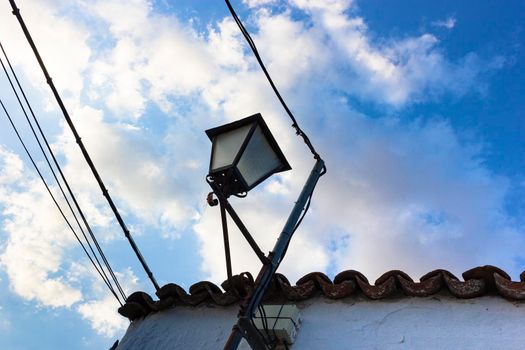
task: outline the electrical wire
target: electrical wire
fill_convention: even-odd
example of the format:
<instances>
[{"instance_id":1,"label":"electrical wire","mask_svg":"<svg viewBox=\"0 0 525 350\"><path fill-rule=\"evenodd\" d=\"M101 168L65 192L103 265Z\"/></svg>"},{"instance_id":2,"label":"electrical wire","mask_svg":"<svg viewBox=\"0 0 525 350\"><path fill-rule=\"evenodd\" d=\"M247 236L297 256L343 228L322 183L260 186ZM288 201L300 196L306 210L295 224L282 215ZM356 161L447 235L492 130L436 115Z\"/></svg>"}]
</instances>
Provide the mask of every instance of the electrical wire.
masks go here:
<instances>
[{"instance_id":1,"label":"electrical wire","mask_svg":"<svg viewBox=\"0 0 525 350\"><path fill-rule=\"evenodd\" d=\"M292 121L292 126L295 130L297 135L302 137L305 143L313 155L315 159L321 159L321 158L306 134L300 127L295 117L289 108L281 95L278 90L264 64L256 46L255 43L239 18L229 0L224 0L232 16L251 49L260 66L273 90L281 104Z\"/></svg>"},{"instance_id":2,"label":"electrical wire","mask_svg":"<svg viewBox=\"0 0 525 350\"><path fill-rule=\"evenodd\" d=\"M315 159L319 160L321 158L306 134L300 127L295 117L279 92L263 62L255 43L235 11L229 0L224 0L232 16L252 51L255 57L266 77L273 90L281 104L292 121L292 127L296 130L296 134L302 137ZM302 222L309 208L313 191L312 190L302 215L293 229L292 234L295 232ZM323 165L322 173L319 176L323 176L327 171L326 165ZM282 256L284 257L290 241L289 241Z\"/></svg>"},{"instance_id":3,"label":"electrical wire","mask_svg":"<svg viewBox=\"0 0 525 350\"><path fill-rule=\"evenodd\" d=\"M21 85L17 75L13 68L5 50L1 42L0 43L0 48L3 54L20 91L29 110L42 138L46 145L48 151L52 158L55 165L80 216L89 233L91 238L95 245L103 261L123 299L126 300L126 296L112 269L91 228L69 184L45 135L26 95L24 90ZM34 136L37 141L49 167L50 168L57 183L71 211L75 217L77 224L81 227L69 202L62 188L44 151L31 123L23 106L20 104L27 121L30 126ZM9 78L6 72L11 85L19 103L20 103L20 99ZM91 250L100 267L101 265L97 258L97 257L90 245ZM82 230L82 232L87 242L89 243L89 241ZM5 71L3 63L2 65Z\"/></svg>"},{"instance_id":4,"label":"electrical wire","mask_svg":"<svg viewBox=\"0 0 525 350\"><path fill-rule=\"evenodd\" d=\"M18 130L4 104L0 98L0 104L8 120L18 139L21 144L44 185L46 189L67 225L74 235L76 239L81 246L84 252L99 275L104 279L102 274L80 238L67 218L65 214L57 201L45 179L37 165L34 159L22 138ZM121 305L122 304L119 298L116 293L112 289L112 293Z\"/></svg>"},{"instance_id":5,"label":"electrical wire","mask_svg":"<svg viewBox=\"0 0 525 350\"><path fill-rule=\"evenodd\" d=\"M52 92L73 135L84 157L84 158L97 182L113 213L131 247L146 273L156 290L158 291L160 287L153 275L132 236L114 202L108 191L78 133L70 116L49 74L27 27L20 13L20 10L17 6L15 0L9 0L13 13L16 17L29 44Z\"/></svg>"},{"instance_id":6,"label":"electrical wire","mask_svg":"<svg viewBox=\"0 0 525 350\"><path fill-rule=\"evenodd\" d=\"M12 74L21 92L41 135L54 162L80 215L89 232L92 239L105 264L106 268L110 273L115 284L122 298L125 302L126 297L117 279L87 221L68 183L40 125L14 70L4 49L0 42L0 47L9 66ZM22 110L26 120L28 123L50 170L82 234L102 273L104 282L113 293L113 288L110 281L91 244L83 229L59 180L39 139L23 105L3 62L0 57L0 63Z\"/></svg>"},{"instance_id":7,"label":"electrical wire","mask_svg":"<svg viewBox=\"0 0 525 350\"><path fill-rule=\"evenodd\" d=\"M269 344L270 342L269 338L268 337L268 333L267 328L265 328L264 320L262 319L262 315L260 309L260 305L259 308L259 313L261 316L261 320L264 332L259 329L255 323L254 318L255 315L251 315L250 320L254 329L255 329L265 344Z\"/></svg>"},{"instance_id":8,"label":"electrical wire","mask_svg":"<svg viewBox=\"0 0 525 350\"><path fill-rule=\"evenodd\" d=\"M16 73L13 68L5 50L0 41L0 48L3 54L20 91L38 129L41 137L45 143L48 151L52 158L54 163L81 218L88 231L91 238L96 248L120 295L125 302L126 296L121 286L97 240L66 178L54 154L29 101L25 92L20 83ZM34 137L37 142L49 168L72 214L83 236L101 271L103 280L113 294L115 294L112 284L97 256L84 230L81 225L75 212L52 166L39 138L36 133L34 128L22 103L19 95L7 71L2 59L0 57L0 63L22 110L26 120L30 127Z\"/></svg>"},{"instance_id":9,"label":"electrical wire","mask_svg":"<svg viewBox=\"0 0 525 350\"><path fill-rule=\"evenodd\" d=\"M261 303L259 306L258 304L259 316L260 316L262 325L269 343L271 343L274 341L273 340L270 333L268 323L268 319L266 313L266 311L262 305Z\"/></svg>"},{"instance_id":10,"label":"electrical wire","mask_svg":"<svg viewBox=\"0 0 525 350\"><path fill-rule=\"evenodd\" d=\"M293 235L301 224L307 213L310 207L311 202L316 185L319 179L318 177L317 179L313 187L312 186L312 191L309 195L307 202L304 208L301 216L298 220L295 226L292 231L291 235L293 238ZM288 247L291 241L291 238L290 238L283 252L281 260L277 266L279 266L282 260L286 254ZM319 177L323 176L326 172L326 167L323 167L323 168Z\"/></svg>"}]
</instances>

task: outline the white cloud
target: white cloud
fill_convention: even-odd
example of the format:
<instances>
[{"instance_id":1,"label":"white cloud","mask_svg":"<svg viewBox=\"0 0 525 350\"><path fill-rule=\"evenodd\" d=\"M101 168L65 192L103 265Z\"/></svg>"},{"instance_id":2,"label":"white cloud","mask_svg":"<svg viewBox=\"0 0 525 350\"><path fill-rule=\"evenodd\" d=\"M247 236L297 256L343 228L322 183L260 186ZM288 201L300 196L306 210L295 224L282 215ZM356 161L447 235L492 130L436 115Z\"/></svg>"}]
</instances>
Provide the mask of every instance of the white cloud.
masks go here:
<instances>
[{"instance_id":1,"label":"white cloud","mask_svg":"<svg viewBox=\"0 0 525 350\"><path fill-rule=\"evenodd\" d=\"M248 7L253 8L266 5L275 4L276 2L276 0L243 0L243 3L247 5Z\"/></svg>"},{"instance_id":2,"label":"white cloud","mask_svg":"<svg viewBox=\"0 0 525 350\"><path fill-rule=\"evenodd\" d=\"M89 321L97 332L108 337L126 328L127 322L116 311L118 304L86 260L71 263L70 252L77 244L40 181L32 178L30 170L23 167L20 158L3 147L0 147L0 179L0 206L3 218L2 229L6 235L3 239L0 255L0 266L8 276L9 286L16 294L25 299L35 301L38 305L48 307L74 307L85 319ZM116 274L128 294L138 287L137 279L130 270ZM93 229L100 223L107 224L105 218L101 220L91 220ZM97 209L91 208L95 215L87 215L91 218L102 216ZM0 328L9 326L9 321L0 322ZM56 198L60 198L56 190L52 188Z\"/></svg>"},{"instance_id":3,"label":"white cloud","mask_svg":"<svg viewBox=\"0 0 525 350\"><path fill-rule=\"evenodd\" d=\"M349 114L345 117L349 134L331 131L329 143L341 145L340 138L347 141L341 154L327 154L331 171L321 184L316 196L315 206L319 216L315 219L332 227L329 231L337 232L328 239L345 244L337 252L337 269L356 268L376 277L390 269L399 268L417 277L435 268L447 268L459 273L471 267L486 264L495 264L515 274L520 272L514 261L521 253L524 243L521 231L510 222L505 213L505 197L510 185L505 178L493 175L483 166L478 145L464 145L447 123L442 121L403 123L386 119L377 121ZM326 242L326 237L320 238L320 243Z\"/></svg>"},{"instance_id":4,"label":"white cloud","mask_svg":"<svg viewBox=\"0 0 525 350\"><path fill-rule=\"evenodd\" d=\"M219 65L225 68L231 68L243 70L247 70L247 62L243 53L243 49L244 39L239 31L237 24L231 18L226 18L219 22L216 29L210 26L209 28L208 43L208 48Z\"/></svg>"},{"instance_id":5,"label":"white cloud","mask_svg":"<svg viewBox=\"0 0 525 350\"><path fill-rule=\"evenodd\" d=\"M434 35L427 33L419 36L400 39L376 40L368 33L368 28L363 17L348 14L352 2L293 0L294 5L310 14L314 22L314 27L323 32L326 38L321 44L324 50L332 53L331 67L335 67L334 71L323 72L333 75L332 87L337 87L352 94L396 107L427 99L445 92L461 95L477 85L479 76L500 66L494 66L492 61L484 61L472 53L457 62L449 62L438 47L439 41ZM350 69L353 74L346 74L344 81L337 82L343 69Z\"/></svg>"},{"instance_id":6,"label":"white cloud","mask_svg":"<svg viewBox=\"0 0 525 350\"><path fill-rule=\"evenodd\" d=\"M90 322L93 329L98 333L108 338L113 337L122 332L128 327L129 323L126 319L119 315L116 311L119 305L112 295L105 292L105 287L101 282L97 275L91 274L93 279L93 287L98 290L98 294L96 298L77 305L77 310L83 318ZM121 284L127 295L141 287L132 271L128 269L122 273L117 273L117 277ZM81 271L81 275L90 274L90 271ZM81 267L77 267L81 270L85 270Z\"/></svg>"},{"instance_id":7,"label":"white cloud","mask_svg":"<svg viewBox=\"0 0 525 350\"><path fill-rule=\"evenodd\" d=\"M82 138L107 187L111 190L112 195L123 200L126 205L124 209L130 210L146 223L153 225L165 225L169 228L185 224L187 218L194 216L194 209L184 203L185 192L181 181L169 176L173 163L165 156L156 152L155 147L155 140L146 138L139 132L133 129L121 128L119 124L109 124L104 121L102 111L85 106L72 109L77 128L82 131ZM65 130L61 138L59 149L67 157L68 161L65 172L77 189L81 190L85 195L90 194L87 202L104 204L99 188L85 162L74 141L69 135L69 131Z\"/></svg>"},{"instance_id":8,"label":"white cloud","mask_svg":"<svg viewBox=\"0 0 525 350\"><path fill-rule=\"evenodd\" d=\"M292 0L290 2L299 8L304 9L310 11L325 11L337 14L339 14L349 9L353 4L353 0Z\"/></svg>"},{"instance_id":9,"label":"white cloud","mask_svg":"<svg viewBox=\"0 0 525 350\"><path fill-rule=\"evenodd\" d=\"M80 291L70 285L61 276L55 277L51 276L61 271L63 252L75 242L72 236L65 230L62 219L40 183L20 173L20 161L13 153L1 148L0 160L3 164L4 173L18 174L17 178L12 177L11 181L16 181L18 189L10 187L9 184L0 184L0 206L2 207L3 229L7 234L0 257L0 263L9 278L10 287L18 294L29 300L35 300L42 304L55 307L64 306L69 306L82 299Z\"/></svg>"},{"instance_id":10,"label":"white cloud","mask_svg":"<svg viewBox=\"0 0 525 350\"><path fill-rule=\"evenodd\" d=\"M294 21L285 13L274 15L261 11L257 20L258 30L253 36L277 84L303 117L324 115L323 127L315 129L328 162L329 172L320 182L309 217L294 239L282 268L292 279L314 270L357 268L373 277L393 268L401 268L417 277L435 268L448 268L457 273L476 265L494 263L516 274L515 259L524 243L519 230L507 221L504 211L504 203L508 185L505 178L492 175L482 163L482 147L476 144L465 144L451 127L444 121L406 123L392 118L371 119L358 115L332 93L339 90L397 107L438 96L446 92L459 96L476 89L483 73L500 67L500 58L486 61L471 53L456 63L448 61L439 48L439 40L430 34L390 41L378 46L369 36L363 18L347 16L350 3L295 1L296 5L308 11L315 21L311 28ZM302 184L302 180L285 174L282 181L270 183L268 187L273 196L260 198L261 193L256 193L258 204L248 198L235 204L246 223L266 251L271 248ZM225 278L225 272L220 223L217 210L207 209L195 230L201 241L202 267L215 282ZM221 104L226 112L273 99L248 90L257 83L243 71L239 78L248 83L240 87L219 82L220 91L231 97ZM238 232L231 228L232 259L235 271L257 271L260 264ZM277 127L277 133L286 144L296 175L309 172L304 157L298 157L303 147L289 141L288 130ZM264 115L273 122L275 111ZM348 66L352 72L340 75Z\"/></svg>"},{"instance_id":11,"label":"white cloud","mask_svg":"<svg viewBox=\"0 0 525 350\"><path fill-rule=\"evenodd\" d=\"M515 276L521 271L515 259L521 256L525 243L522 229L516 227L505 213L505 197L509 189L509 182L504 177L492 175L481 162L479 145L462 143L450 126L443 121L405 123L388 118L370 119L344 109L335 115L329 128L321 131L319 148L331 150L339 148L339 152L324 152L329 172L321 179L314 196L312 207L304 223L296 233L280 271L286 273L292 282L304 274L314 271L357 269L366 274L372 281L390 269L400 269L417 278L434 269L445 268L459 275L471 267L488 264L497 265ZM287 178L286 183L294 188L293 192L252 193L245 199L231 201L246 225L265 252L272 248L302 184L302 179ZM202 267L212 280L219 282L225 279L224 255L218 208L207 208L195 230L201 241ZM258 271L261 264L230 220L230 239L234 272ZM306 173L307 169L293 169L295 176Z\"/></svg>"},{"instance_id":12,"label":"white cloud","mask_svg":"<svg viewBox=\"0 0 525 350\"><path fill-rule=\"evenodd\" d=\"M76 90L85 86L92 98L102 98L105 86L110 93L102 101L121 118L133 121L140 117L145 98L154 98L161 106L171 90L189 91L195 88L195 77L205 74L206 70L199 67L204 49L194 49L191 43L196 33L170 30L176 22L163 17L162 23L150 18L143 19L155 25L147 32L133 30L149 7L142 3L101 3L89 5L104 14L106 4L120 11L131 11L128 17L114 16L109 24L113 32L121 36L106 57L101 51L93 56L87 76L84 64L57 66L54 56L44 56L52 76L68 76L75 82L75 94L64 94L66 104L92 156L109 188L115 198L120 194L124 209L133 212L147 225L159 227L172 239L179 237L188 217L197 217L191 204L186 206L184 187L166 175L178 168L195 168L195 159L181 155L175 160L157 151L158 134L147 139L140 134L145 129L133 124L108 124L100 110L82 105ZM2 250L2 266L9 277L9 283L13 291L25 299L38 301L40 305L56 307L76 305L76 309L101 333L111 334L122 326L121 318L115 311L117 306L107 298L89 299L93 288L85 284L85 277L74 275L69 258L72 247L76 246L39 182L33 180L31 176L24 176L20 158L2 148L0 154L5 165L0 172L0 202L4 209L2 227L8 235ZM115 230L107 230L112 217L106 208L96 184L68 131L64 129L59 142L52 147L66 160L64 170L92 226L104 229L96 233L102 241L115 238ZM162 61L165 54L164 43L173 41L176 45L168 46L170 56L178 56L180 47L184 52L194 51L198 53L186 61L197 65L194 74L183 68L173 73L171 60ZM147 47L158 53L154 66L144 65L136 50L136 42L157 39L157 47ZM81 54L88 43L88 36L83 36L62 45L72 51ZM40 73L32 62L18 59L18 50L14 49L13 62L24 63L24 73L37 77ZM160 96L150 87L145 97L140 80L149 75L160 89ZM32 13L38 5L26 3L22 12ZM173 85L171 81L179 81L186 75L187 87ZM79 32L78 28L63 27L63 31L73 34ZM54 16L44 12L41 20L54 21ZM157 28L165 33L161 39L157 37ZM162 85L163 79L169 86L168 92ZM36 78L34 84L42 86ZM26 52L26 59L33 56ZM176 76L165 75L169 71Z\"/></svg>"},{"instance_id":13,"label":"white cloud","mask_svg":"<svg viewBox=\"0 0 525 350\"><path fill-rule=\"evenodd\" d=\"M19 5L22 15L58 90L66 96L73 96L78 98L83 88L83 76L91 54L91 50L87 44L89 33L82 25L71 18L64 16L60 12L60 8L55 1L41 0L35 1L29 0ZM48 89L42 72L24 36L8 2L3 2L0 6L0 33L4 33L2 43L9 54L11 60L17 67L21 67L33 85L47 96L47 107L58 110L51 95L47 93ZM63 53L67 49L67 56Z\"/></svg>"},{"instance_id":14,"label":"white cloud","mask_svg":"<svg viewBox=\"0 0 525 350\"><path fill-rule=\"evenodd\" d=\"M208 51L197 33L179 23L176 18L157 14L152 11L149 2L137 0L131 3L127 1L99 1L86 3L86 9L102 21L101 26L108 26L116 45L110 48L93 63L91 71L92 83L91 89L98 91L93 95L99 95L102 90L107 96L104 101L111 111L122 118L139 118L144 111L146 101L152 100L167 113L173 107L167 96L181 94L186 95L196 91L214 78L213 56L216 52Z\"/></svg>"},{"instance_id":15,"label":"white cloud","mask_svg":"<svg viewBox=\"0 0 525 350\"><path fill-rule=\"evenodd\" d=\"M2 166L0 172L0 184L3 185L15 184L22 176L24 166L22 160L15 154L9 151L5 148L0 145L0 158L2 161Z\"/></svg>"},{"instance_id":16,"label":"white cloud","mask_svg":"<svg viewBox=\"0 0 525 350\"><path fill-rule=\"evenodd\" d=\"M443 27L447 29L453 29L455 26L456 22L456 18L452 17L448 17L447 19L443 20L436 21L432 22L432 25L439 27Z\"/></svg>"},{"instance_id":17,"label":"white cloud","mask_svg":"<svg viewBox=\"0 0 525 350\"><path fill-rule=\"evenodd\" d=\"M109 295L101 299L95 300L85 303L79 305L77 309L84 319L88 320L90 323L92 328L98 333L108 338L113 337L118 333L124 331L130 323L126 319L116 313L119 305L113 297Z\"/></svg>"}]
</instances>

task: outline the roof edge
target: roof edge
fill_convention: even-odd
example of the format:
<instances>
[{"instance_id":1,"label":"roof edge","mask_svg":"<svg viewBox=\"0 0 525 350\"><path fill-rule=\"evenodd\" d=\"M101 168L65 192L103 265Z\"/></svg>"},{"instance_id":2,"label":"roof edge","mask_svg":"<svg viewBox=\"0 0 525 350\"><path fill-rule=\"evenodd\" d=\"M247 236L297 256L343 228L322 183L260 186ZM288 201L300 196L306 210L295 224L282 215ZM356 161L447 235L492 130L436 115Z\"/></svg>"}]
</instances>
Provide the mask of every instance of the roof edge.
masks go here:
<instances>
[{"instance_id":1,"label":"roof edge","mask_svg":"<svg viewBox=\"0 0 525 350\"><path fill-rule=\"evenodd\" d=\"M447 292L456 298L467 299L490 295L496 295L511 301L525 301L525 270L520 276L520 281L514 282L506 272L494 266L486 265L467 270L462 275L465 281L461 281L449 271L442 269L433 270L421 277L419 282L415 282L408 274L399 270L392 270L385 273L372 285L361 272L353 270L343 271L336 275L333 281L322 272L312 272L299 279L294 287L283 274L276 273L265 296L265 301L277 300L295 302L309 299L319 295L333 300L361 294L372 300L388 299L396 296L425 297L441 292ZM246 272L223 282L220 287L211 282L205 281L199 282L189 287L189 293L177 284L171 283L164 285L156 293L159 300L154 300L148 293L136 292L130 295L124 305L118 309L119 313L132 321L156 312L177 306L196 306L200 304L209 303L221 306L226 306L238 303L254 290L254 280L250 273Z\"/></svg>"}]
</instances>

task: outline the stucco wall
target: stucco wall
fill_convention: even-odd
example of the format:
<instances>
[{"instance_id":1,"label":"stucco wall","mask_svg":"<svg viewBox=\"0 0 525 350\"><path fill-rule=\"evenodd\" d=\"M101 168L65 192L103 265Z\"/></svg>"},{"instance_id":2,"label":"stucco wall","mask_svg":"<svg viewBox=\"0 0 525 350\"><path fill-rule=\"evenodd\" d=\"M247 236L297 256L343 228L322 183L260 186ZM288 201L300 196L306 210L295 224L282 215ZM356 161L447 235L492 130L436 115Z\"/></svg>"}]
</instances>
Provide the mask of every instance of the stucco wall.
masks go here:
<instances>
[{"instance_id":1,"label":"stucco wall","mask_svg":"<svg viewBox=\"0 0 525 350\"><path fill-rule=\"evenodd\" d=\"M386 301L372 301L360 298L352 298L336 301L319 298L297 304L301 309L302 323L297 339L292 349L459 349L525 349L525 304L509 302L499 297L484 297L467 300L454 299L448 296L435 296L427 298L403 298ZM222 349L233 325L236 321L237 307L199 306L201 307L180 307L158 313L132 323L119 345L118 350L133 349L157 350L170 349ZM246 345L241 348L247 349Z\"/></svg>"}]
</instances>

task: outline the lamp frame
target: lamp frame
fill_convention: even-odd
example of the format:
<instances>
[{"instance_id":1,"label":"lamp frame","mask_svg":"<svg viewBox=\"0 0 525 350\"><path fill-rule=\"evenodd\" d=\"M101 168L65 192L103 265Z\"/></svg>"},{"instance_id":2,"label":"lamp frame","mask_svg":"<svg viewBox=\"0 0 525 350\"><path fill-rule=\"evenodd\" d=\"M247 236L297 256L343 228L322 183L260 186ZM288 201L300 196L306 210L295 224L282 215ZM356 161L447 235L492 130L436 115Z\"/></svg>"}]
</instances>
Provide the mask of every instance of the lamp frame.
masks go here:
<instances>
[{"instance_id":1,"label":"lamp frame","mask_svg":"<svg viewBox=\"0 0 525 350\"><path fill-rule=\"evenodd\" d=\"M226 172L228 178L232 177L238 179L241 183L239 188L233 187L226 181L227 188L222 193L227 196L233 194L246 193L261 183L273 174L292 169L264 120L261 114L257 113L248 117L217 127L205 131L207 135L212 142L212 147L209 168L209 176L215 177L221 173ZM247 184L237 166L247 147L257 127L259 126L264 136L282 164L278 167L267 172L251 185ZM234 160L231 164L214 169L212 169L213 160L216 146L215 137L224 133L235 130L246 125L252 125L235 156Z\"/></svg>"}]
</instances>

